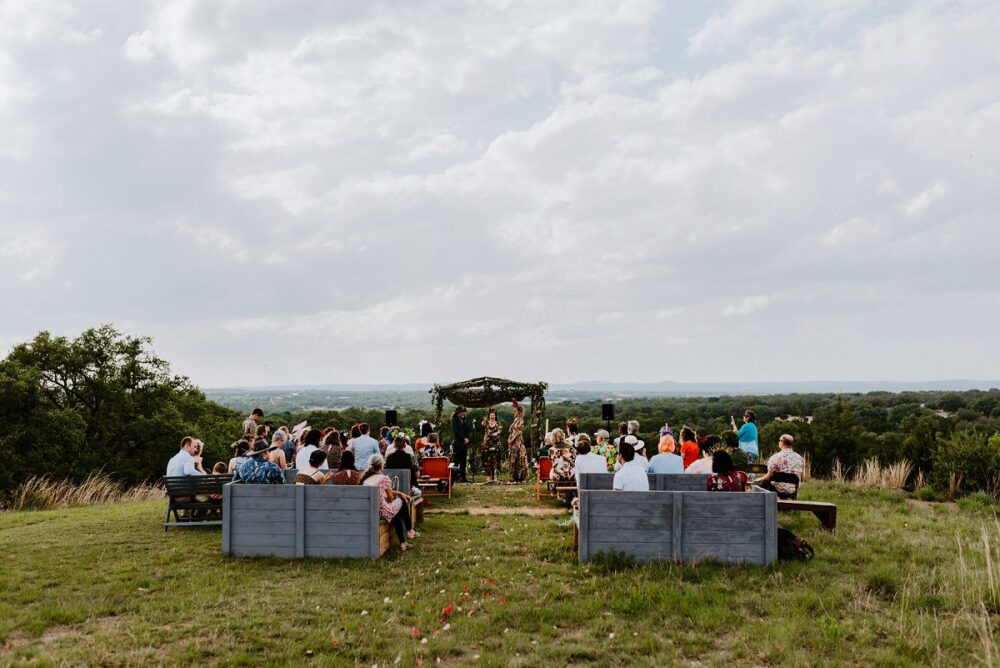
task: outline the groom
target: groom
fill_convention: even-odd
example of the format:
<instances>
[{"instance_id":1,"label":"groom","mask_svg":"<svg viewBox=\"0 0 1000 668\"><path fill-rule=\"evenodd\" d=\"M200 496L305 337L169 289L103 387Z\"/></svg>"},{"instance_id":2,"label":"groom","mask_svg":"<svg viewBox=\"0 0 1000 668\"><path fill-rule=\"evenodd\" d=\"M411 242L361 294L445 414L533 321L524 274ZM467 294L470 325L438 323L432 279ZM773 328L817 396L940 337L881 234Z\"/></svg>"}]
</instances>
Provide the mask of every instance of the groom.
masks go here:
<instances>
[{"instance_id":1,"label":"groom","mask_svg":"<svg viewBox=\"0 0 1000 668\"><path fill-rule=\"evenodd\" d=\"M470 427L464 406L458 406L453 415L451 422L451 428L453 436L452 451L453 465L457 465L459 469L459 482L467 482L466 472L468 448L470 441Z\"/></svg>"}]
</instances>

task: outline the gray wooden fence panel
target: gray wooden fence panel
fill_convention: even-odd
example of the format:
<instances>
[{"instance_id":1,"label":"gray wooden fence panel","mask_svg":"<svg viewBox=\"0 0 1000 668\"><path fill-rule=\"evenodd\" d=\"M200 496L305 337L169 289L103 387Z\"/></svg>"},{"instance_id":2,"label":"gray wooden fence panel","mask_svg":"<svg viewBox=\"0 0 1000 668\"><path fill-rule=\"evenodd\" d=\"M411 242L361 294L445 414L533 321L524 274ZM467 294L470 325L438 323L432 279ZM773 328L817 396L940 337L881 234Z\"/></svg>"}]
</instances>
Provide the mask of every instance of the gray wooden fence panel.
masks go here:
<instances>
[{"instance_id":1,"label":"gray wooden fence panel","mask_svg":"<svg viewBox=\"0 0 1000 668\"><path fill-rule=\"evenodd\" d=\"M707 486L707 475L699 474L647 474L651 491L705 491ZM580 477L579 490L612 490L614 473L582 473Z\"/></svg>"},{"instance_id":2,"label":"gray wooden fence panel","mask_svg":"<svg viewBox=\"0 0 1000 668\"><path fill-rule=\"evenodd\" d=\"M384 469L384 474L391 478L398 478L398 486L394 485L394 489L410 496L412 488L412 484L411 477L413 472L409 469Z\"/></svg>"},{"instance_id":3,"label":"gray wooden fence panel","mask_svg":"<svg viewBox=\"0 0 1000 668\"><path fill-rule=\"evenodd\" d=\"M776 495L769 494L733 493L697 491L620 492L583 489L580 493L580 543L578 553L580 561L590 560L600 552L612 550L632 555L639 561L667 559L690 561L714 559L763 565L776 560Z\"/></svg>"},{"instance_id":4,"label":"gray wooden fence panel","mask_svg":"<svg viewBox=\"0 0 1000 668\"><path fill-rule=\"evenodd\" d=\"M227 555L231 554L231 529L230 525L231 517L231 508L232 498L231 493L227 493L226 488L233 483L227 483L223 489L223 520L222 543L222 550L223 554Z\"/></svg>"},{"instance_id":5,"label":"gray wooden fence panel","mask_svg":"<svg viewBox=\"0 0 1000 668\"><path fill-rule=\"evenodd\" d=\"M373 486L248 485L235 483L225 486L223 504L228 512L224 515L223 536L224 553L236 556L321 557L329 558L350 557L379 557L378 488Z\"/></svg>"}]
</instances>

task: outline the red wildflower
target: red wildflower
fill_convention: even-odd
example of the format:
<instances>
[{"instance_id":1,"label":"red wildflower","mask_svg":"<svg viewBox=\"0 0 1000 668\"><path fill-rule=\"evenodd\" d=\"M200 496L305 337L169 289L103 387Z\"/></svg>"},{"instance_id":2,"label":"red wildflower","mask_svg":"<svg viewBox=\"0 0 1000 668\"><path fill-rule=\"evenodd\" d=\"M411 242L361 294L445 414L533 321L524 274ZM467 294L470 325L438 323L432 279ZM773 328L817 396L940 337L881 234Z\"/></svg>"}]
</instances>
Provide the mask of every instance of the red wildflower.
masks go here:
<instances>
[{"instance_id":1,"label":"red wildflower","mask_svg":"<svg viewBox=\"0 0 1000 668\"><path fill-rule=\"evenodd\" d=\"M411 637L415 639L422 637L421 633L418 629L414 628L411 632Z\"/></svg>"},{"instance_id":2,"label":"red wildflower","mask_svg":"<svg viewBox=\"0 0 1000 668\"><path fill-rule=\"evenodd\" d=\"M445 616L449 616L452 614L453 610L453 604L449 604L449 605L442 609L442 614Z\"/></svg>"}]
</instances>

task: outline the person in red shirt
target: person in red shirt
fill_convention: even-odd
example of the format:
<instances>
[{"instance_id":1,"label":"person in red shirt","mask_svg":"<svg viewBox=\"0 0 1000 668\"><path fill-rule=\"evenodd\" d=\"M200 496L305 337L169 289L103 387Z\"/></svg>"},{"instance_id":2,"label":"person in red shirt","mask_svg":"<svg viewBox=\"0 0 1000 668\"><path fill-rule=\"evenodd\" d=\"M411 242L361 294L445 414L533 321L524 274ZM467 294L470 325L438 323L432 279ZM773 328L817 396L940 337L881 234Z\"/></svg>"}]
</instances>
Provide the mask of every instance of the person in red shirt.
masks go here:
<instances>
[{"instance_id":1,"label":"person in red shirt","mask_svg":"<svg viewBox=\"0 0 1000 668\"><path fill-rule=\"evenodd\" d=\"M685 469L700 457L700 449L697 443L695 432L686 426L681 429L680 435L681 443L681 455L683 459L683 464Z\"/></svg>"}]
</instances>

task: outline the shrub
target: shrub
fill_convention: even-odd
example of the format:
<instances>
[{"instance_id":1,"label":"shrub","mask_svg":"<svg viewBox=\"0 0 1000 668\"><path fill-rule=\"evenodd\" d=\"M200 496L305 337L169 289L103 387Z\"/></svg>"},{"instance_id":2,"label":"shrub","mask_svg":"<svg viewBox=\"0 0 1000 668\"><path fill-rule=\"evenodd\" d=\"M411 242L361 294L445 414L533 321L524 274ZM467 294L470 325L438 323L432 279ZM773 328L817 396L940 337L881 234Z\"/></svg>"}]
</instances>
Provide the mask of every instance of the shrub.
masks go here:
<instances>
[{"instance_id":1,"label":"shrub","mask_svg":"<svg viewBox=\"0 0 1000 668\"><path fill-rule=\"evenodd\" d=\"M940 489L950 489L951 493L962 491L994 491L1000 478L1000 432L990 437L987 433L976 430L967 430L954 433L951 437L939 442L933 458L933 476L936 486Z\"/></svg>"},{"instance_id":2,"label":"shrub","mask_svg":"<svg viewBox=\"0 0 1000 668\"><path fill-rule=\"evenodd\" d=\"M922 501L931 502L938 502L943 501L943 496L936 490L932 487L928 486L924 486L917 489L914 494L914 498Z\"/></svg>"}]
</instances>

